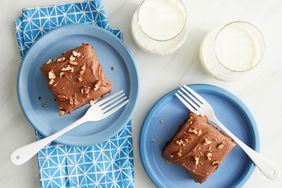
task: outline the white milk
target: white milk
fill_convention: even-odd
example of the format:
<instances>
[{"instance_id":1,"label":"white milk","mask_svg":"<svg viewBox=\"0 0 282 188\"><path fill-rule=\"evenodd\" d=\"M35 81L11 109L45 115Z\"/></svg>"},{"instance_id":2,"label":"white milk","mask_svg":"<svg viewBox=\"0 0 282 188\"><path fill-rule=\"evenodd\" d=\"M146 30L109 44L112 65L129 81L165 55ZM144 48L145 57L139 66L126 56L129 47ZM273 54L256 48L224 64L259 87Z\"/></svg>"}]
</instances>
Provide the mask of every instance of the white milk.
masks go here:
<instances>
[{"instance_id":1,"label":"white milk","mask_svg":"<svg viewBox=\"0 0 282 188\"><path fill-rule=\"evenodd\" d=\"M139 14L138 18L139 24L142 29L146 34L155 39L162 40L166 40L170 39L174 37L183 29L186 19L185 15L185 10L178 5L174 0L146 0L139 9Z\"/></svg>"},{"instance_id":2,"label":"white milk","mask_svg":"<svg viewBox=\"0 0 282 188\"><path fill-rule=\"evenodd\" d=\"M255 40L249 32L245 29L241 27L235 26L231 26L233 27L228 27L223 29L218 36L215 42L215 48L216 54L221 63L228 68L232 70L239 71L243 71L248 69L252 67L256 63L256 59L257 53Z\"/></svg>"},{"instance_id":3,"label":"white milk","mask_svg":"<svg viewBox=\"0 0 282 188\"><path fill-rule=\"evenodd\" d=\"M208 33L202 42L200 49L200 59L203 66L205 70L218 78L225 80L234 80L240 78L244 75L246 71L253 69L261 60L263 56L264 52L264 42L263 37L259 30L252 25L246 22L234 22L229 24L222 28L215 29Z\"/></svg>"}]
</instances>

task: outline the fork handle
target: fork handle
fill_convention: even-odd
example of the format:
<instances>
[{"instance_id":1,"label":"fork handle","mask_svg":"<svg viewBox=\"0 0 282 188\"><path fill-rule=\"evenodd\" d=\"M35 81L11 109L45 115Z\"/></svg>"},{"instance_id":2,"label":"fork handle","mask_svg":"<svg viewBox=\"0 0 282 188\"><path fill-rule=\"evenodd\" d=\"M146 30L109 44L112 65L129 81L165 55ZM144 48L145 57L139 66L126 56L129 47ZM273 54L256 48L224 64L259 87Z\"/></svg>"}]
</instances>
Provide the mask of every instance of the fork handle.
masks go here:
<instances>
[{"instance_id":1,"label":"fork handle","mask_svg":"<svg viewBox=\"0 0 282 188\"><path fill-rule=\"evenodd\" d=\"M216 118L211 118L213 119L209 119L213 122L222 130L234 140L241 148L250 158L265 176L270 179L275 179L280 176L280 171L278 167L270 161L262 156L261 154L255 151L244 143L232 133Z\"/></svg>"},{"instance_id":2,"label":"fork handle","mask_svg":"<svg viewBox=\"0 0 282 188\"><path fill-rule=\"evenodd\" d=\"M35 155L43 148L50 143L62 135L71 130L75 128L85 122L86 122L84 118L83 117L81 118L70 125L59 131L45 138L40 140L21 147L17 149L11 154L10 159L15 165L19 165L23 164L30 159Z\"/></svg>"}]
</instances>

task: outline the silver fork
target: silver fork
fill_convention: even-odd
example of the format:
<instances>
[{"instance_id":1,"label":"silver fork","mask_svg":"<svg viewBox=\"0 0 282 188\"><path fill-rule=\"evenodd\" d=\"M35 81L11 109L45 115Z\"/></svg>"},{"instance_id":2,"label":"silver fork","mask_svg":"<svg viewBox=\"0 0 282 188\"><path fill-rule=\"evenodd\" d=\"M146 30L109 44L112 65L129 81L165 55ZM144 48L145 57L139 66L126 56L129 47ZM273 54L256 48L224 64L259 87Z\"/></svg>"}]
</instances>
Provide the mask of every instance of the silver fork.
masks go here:
<instances>
[{"instance_id":1,"label":"silver fork","mask_svg":"<svg viewBox=\"0 0 282 188\"><path fill-rule=\"evenodd\" d=\"M107 117L117 111L128 103L129 101L125 95L123 91L120 91L116 93L100 100L93 104L82 117L70 125L59 131L45 138L40 140L24 146L16 150L11 154L10 159L15 165L20 165L24 163L34 156L36 154L43 148L51 142L67 132L73 129L86 122L91 121L98 121Z\"/></svg>"},{"instance_id":2,"label":"silver fork","mask_svg":"<svg viewBox=\"0 0 282 188\"><path fill-rule=\"evenodd\" d=\"M279 168L270 161L265 158L260 154L252 149L244 143L226 128L217 118L212 107L211 106L206 100L194 91L184 84L175 94L178 99L192 112L198 115L204 116L204 115L208 117L209 121L213 122L214 123L223 131L233 139L250 158L265 176L270 179L275 179L279 176L280 172Z\"/></svg>"}]
</instances>

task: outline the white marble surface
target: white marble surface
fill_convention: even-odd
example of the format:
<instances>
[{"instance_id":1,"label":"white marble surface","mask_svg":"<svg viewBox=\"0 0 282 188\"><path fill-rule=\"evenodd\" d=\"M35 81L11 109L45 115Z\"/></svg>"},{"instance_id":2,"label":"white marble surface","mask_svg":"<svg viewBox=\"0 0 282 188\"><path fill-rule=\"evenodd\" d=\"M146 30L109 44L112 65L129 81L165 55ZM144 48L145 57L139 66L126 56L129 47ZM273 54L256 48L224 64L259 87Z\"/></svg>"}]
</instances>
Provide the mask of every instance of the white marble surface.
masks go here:
<instances>
[{"instance_id":1,"label":"white marble surface","mask_svg":"<svg viewBox=\"0 0 282 188\"><path fill-rule=\"evenodd\" d=\"M282 125L281 121L282 111L282 57L281 53L282 35L282 0L274 0L184 0L191 18L188 22L190 26L190 33L183 47L174 54L162 57L148 54L142 51L134 44L130 31L130 18L141 0L104 0L105 5L111 24L123 30L126 42L132 51L140 72L140 98L133 119L133 129L135 164L136 187L155 187L144 171L140 159L138 146L140 129L145 115L156 100L170 90L184 83L208 83L217 85L227 89L242 99L252 112L256 119L260 134L261 142L261 152L276 163L282 168L281 151L282 137ZM34 140L34 132L25 119L18 104L16 92L16 76L20 63L16 45L13 21L19 15L22 8L65 2L72 2L76 0L47 0L43 1L25 0L2 0L0 16L0 40L2 44L0 52L1 61L0 72L0 118L0 187L10 188L15 187L28 188L39 187L39 179L37 163L35 158L21 167L14 167L9 160L9 156L13 149ZM249 21L259 26L264 34L266 42L266 53L263 64L245 78L235 82L223 82L215 79L204 72L199 63L198 56L198 49L203 36L211 29L221 24L236 20L244 20ZM254 187L259 188L269 187L273 188L282 187L282 177L273 182L263 177L259 171L255 171L244 187Z\"/></svg>"}]
</instances>

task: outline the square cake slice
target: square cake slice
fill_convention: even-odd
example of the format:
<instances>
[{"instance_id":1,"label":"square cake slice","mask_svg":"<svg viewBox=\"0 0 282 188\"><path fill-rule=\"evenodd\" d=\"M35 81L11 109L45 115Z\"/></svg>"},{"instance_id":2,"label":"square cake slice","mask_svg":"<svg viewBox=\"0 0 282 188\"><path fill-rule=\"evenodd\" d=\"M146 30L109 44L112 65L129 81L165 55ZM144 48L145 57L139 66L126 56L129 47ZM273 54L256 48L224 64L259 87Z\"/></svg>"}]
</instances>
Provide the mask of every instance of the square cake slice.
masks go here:
<instances>
[{"instance_id":1,"label":"square cake slice","mask_svg":"<svg viewBox=\"0 0 282 188\"><path fill-rule=\"evenodd\" d=\"M192 177L196 182L203 183L218 167L227 154L231 151L236 144L232 139L224 134L209 123L207 118L190 113L187 121L185 122L172 139L165 147L163 153L164 158L169 162L179 164L186 168L190 173Z\"/></svg>"},{"instance_id":2,"label":"square cake slice","mask_svg":"<svg viewBox=\"0 0 282 188\"><path fill-rule=\"evenodd\" d=\"M86 104L96 100L108 93L112 91L112 84L106 77L102 67L97 59L96 54L93 48L87 43L83 43L81 46L67 51L60 56L59 58L51 60L41 66L41 69L47 80L49 89L51 90L59 107L60 116L62 115L70 113L74 110Z\"/></svg>"}]
</instances>

